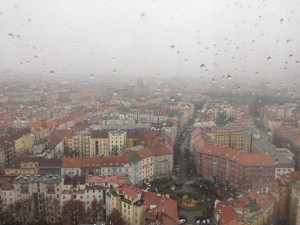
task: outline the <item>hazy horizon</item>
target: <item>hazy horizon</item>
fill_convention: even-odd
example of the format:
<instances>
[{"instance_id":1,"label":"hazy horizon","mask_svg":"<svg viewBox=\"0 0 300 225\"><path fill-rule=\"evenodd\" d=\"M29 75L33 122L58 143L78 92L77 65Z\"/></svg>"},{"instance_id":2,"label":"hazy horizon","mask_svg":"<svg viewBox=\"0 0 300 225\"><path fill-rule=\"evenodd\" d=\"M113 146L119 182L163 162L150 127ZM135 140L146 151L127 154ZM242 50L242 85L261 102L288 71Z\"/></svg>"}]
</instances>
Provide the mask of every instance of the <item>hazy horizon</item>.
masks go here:
<instances>
[{"instance_id":1,"label":"hazy horizon","mask_svg":"<svg viewBox=\"0 0 300 225\"><path fill-rule=\"evenodd\" d=\"M7 76L16 75L22 78L32 76L65 78L70 77L80 77L87 79L92 76L96 78L113 75L139 77L196 77L207 80L229 79L238 82L263 81L267 80L288 83L298 83L300 68L299 60L300 54L299 50L300 4L297 0L287 1L235 1L207 0L199 1L193 0L188 2L178 0L174 1L160 0L123 1L119 0L107 1L85 1L81 0L43 1L32 0L24 1L15 1L1 0L0 5L0 71L3 80Z\"/></svg>"}]
</instances>

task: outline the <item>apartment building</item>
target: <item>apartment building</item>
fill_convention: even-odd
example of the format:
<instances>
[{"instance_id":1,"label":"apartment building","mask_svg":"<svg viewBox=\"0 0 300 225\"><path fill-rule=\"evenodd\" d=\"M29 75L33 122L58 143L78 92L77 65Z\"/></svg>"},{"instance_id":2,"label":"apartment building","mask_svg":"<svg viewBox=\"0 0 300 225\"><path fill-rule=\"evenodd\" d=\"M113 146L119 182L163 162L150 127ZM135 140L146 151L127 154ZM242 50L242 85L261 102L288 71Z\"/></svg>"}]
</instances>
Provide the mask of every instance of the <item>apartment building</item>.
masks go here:
<instances>
[{"instance_id":1,"label":"apartment building","mask_svg":"<svg viewBox=\"0 0 300 225\"><path fill-rule=\"evenodd\" d=\"M249 188L256 182L260 180L271 180L275 179L275 161L272 155L268 154L251 154L228 148L206 143L200 132L195 131L192 135L193 143L192 147L194 156L194 162L196 169L196 171L202 178L209 179L215 182L219 182L232 187Z\"/></svg>"},{"instance_id":2,"label":"apartment building","mask_svg":"<svg viewBox=\"0 0 300 225\"><path fill-rule=\"evenodd\" d=\"M90 156L106 156L110 155L110 144L108 136L108 131L106 130L94 130L96 131L92 131L91 136L90 152Z\"/></svg>"},{"instance_id":3,"label":"apartment building","mask_svg":"<svg viewBox=\"0 0 300 225\"><path fill-rule=\"evenodd\" d=\"M213 224L225 225L229 225L233 224L238 225L248 224L255 225L276 224L277 220L277 205L276 199L272 194L268 192L268 189L254 189L237 199L224 202L220 202L216 204L214 212Z\"/></svg>"},{"instance_id":4,"label":"apartment building","mask_svg":"<svg viewBox=\"0 0 300 225\"><path fill-rule=\"evenodd\" d=\"M42 216L47 222L56 223L61 220L61 209L59 205L60 199L60 195L62 190L63 180L60 176L41 176L39 175L35 176L31 176L20 176L15 179L14 184L14 203L20 202L28 213L26 216L35 220L41 220ZM21 217L16 219L19 221L22 221L22 215L16 215Z\"/></svg>"},{"instance_id":5,"label":"apartment building","mask_svg":"<svg viewBox=\"0 0 300 225\"><path fill-rule=\"evenodd\" d=\"M178 225L178 221L177 202L163 195L162 196L154 194L155 193L146 192L130 184L123 184L109 191L107 194L106 200L107 214L111 213L113 209L117 209L120 213L123 219L129 223L133 225L137 225L144 224L149 225L154 223L160 225Z\"/></svg>"},{"instance_id":6,"label":"apartment building","mask_svg":"<svg viewBox=\"0 0 300 225\"><path fill-rule=\"evenodd\" d=\"M257 133L251 128L247 127L217 127L216 129L215 127L213 131L214 135L215 143L220 146L225 146L238 150L244 150L248 152L252 152L252 141L253 133Z\"/></svg>"},{"instance_id":7,"label":"apartment building","mask_svg":"<svg viewBox=\"0 0 300 225\"><path fill-rule=\"evenodd\" d=\"M159 178L168 177L172 174L173 166L173 155L171 147L164 145L158 145L136 151L127 151L119 155L115 156L89 157L67 158L62 158L61 174L64 175L74 176L91 175L119 175L127 178L134 184L148 180L148 181Z\"/></svg>"},{"instance_id":8,"label":"apartment building","mask_svg":"<svg viewBox=\"0 0 300 225\"><path fill-rule=\"evenodd\" d=\"M90 145L91 141L91 131L75 131L73 137L73 149L76 153L76 155L81 156L89 156L90 154L90 149L91 149Z\"/></svg>"},{"instance_id":9,"label":"apartment building","mask_svg":"<svg viewBox=\"0 0 300 225\"><path fill-rule=\"evenodd\" d=\"M115 131L110 131L108 132L109 146L109 151L111 155L117 155L123 152L126 147L126 138L127 132L125 131L121 131L113 130Z\"/></svg>"}]
</instances>

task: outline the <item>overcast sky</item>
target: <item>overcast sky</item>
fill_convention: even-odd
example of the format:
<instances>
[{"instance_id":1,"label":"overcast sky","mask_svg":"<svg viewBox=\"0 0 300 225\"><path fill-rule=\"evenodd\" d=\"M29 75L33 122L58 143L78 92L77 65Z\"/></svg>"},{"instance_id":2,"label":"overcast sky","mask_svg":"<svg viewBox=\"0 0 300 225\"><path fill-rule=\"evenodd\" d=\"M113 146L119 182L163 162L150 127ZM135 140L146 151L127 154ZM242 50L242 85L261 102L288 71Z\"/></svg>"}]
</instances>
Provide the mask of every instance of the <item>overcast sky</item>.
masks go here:
<instances>
[{"instance_id":1,"label":"overcast sky","mask_svg":"<svg viewBox=\"0 0 300 225\"><path fill-rule=\"evenodd\" d=\"M64 77L68 75L85 77L117 74L123 76L197 76L216 80L222 77L243 80L247 77L249 81L253 80L277 78L285 82L295 82L295 77L300 71L300 54L299 49L300 33L300 0L241 0L235 1L227 0L71 0L0 0L0 70L3 76L10 74L19 74L23 76L33 73L42 76L51 76L50 71L54 71L54 76Z\"/></svg>"}]
</instances>

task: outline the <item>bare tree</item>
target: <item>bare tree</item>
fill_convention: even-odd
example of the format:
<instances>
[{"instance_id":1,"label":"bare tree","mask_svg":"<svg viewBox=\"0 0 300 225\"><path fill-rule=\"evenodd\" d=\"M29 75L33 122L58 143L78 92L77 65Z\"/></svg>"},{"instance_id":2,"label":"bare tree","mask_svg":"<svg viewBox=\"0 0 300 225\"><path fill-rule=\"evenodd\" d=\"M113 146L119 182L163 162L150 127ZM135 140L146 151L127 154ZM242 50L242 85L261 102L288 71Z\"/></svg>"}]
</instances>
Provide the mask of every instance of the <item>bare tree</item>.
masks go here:
<instances>
[{"instance_id":1,"label":"bare tree","mask_svg":"<svg viewBox=\"0 0 300 225\"><path fill-rule=\"evenodd\" d=\"M86 216L87 216L83 202L79 200L74 200L72 199L65 202L62 209L62 221L64 225L77 225L84 222L86 220Z\"/></svg>"},{"instance_id":2,"label":"bare tree","mask_svg":"<svg viewBox=\"0 0 300 225\"><path fill-rule=\"evenodd\" d=\"M91 218L92 222L93 223L94 223L98 220L103 221L105 219L104 216L105 210L104 205L102 200L97 201L97 200L95 197L91 203L91 207L88 208L87 212L89 217Z\"/></svg>"},{"instance_id":3,"label":"bare tree","mask_svg":"<svg viewBox=\"0 0 300 225\"><path fill-rule=\"evenodd\" d=\"M113 209L111 213L108 217L107 221L111 223L113 225L127 225L126 221L122 218L120 213L117 209Z\"/></svg>"}]
</instances>

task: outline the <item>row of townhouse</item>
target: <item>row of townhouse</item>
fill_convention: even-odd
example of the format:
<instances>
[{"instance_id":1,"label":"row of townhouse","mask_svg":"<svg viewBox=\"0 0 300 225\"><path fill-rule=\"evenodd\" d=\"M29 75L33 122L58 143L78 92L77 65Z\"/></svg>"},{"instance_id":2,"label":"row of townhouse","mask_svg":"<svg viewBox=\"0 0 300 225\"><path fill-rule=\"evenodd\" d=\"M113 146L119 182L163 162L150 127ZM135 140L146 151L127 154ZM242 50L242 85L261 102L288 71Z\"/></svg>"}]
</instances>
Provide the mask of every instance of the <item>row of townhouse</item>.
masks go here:
<instances>
[{"instance_id":1,"label":"row of townhouse","mask_svg":"<svg viewBox=\"0 0 300 225\"><path fill-rule=\"evenodd\" d=\"M141 182L165 177L169 177L172 173L173 167L173 153L171 147L164 145L159 145L146 148L136 151L127 151L120 155L116 156L89 157L67 158L62 158L61 173L63 175L77 176L86 175L93 175L97 174L102 175L120 175L128 178L133 184L137 184Z\"/></svg>"},{"instance_id":2,"label":"row of townhouse","mask_svg":"<svg viewBox=\"0 0 300 225\"><path fill-rule=\"evenodd\" d=\"M75 153L76 156L105 156L116 155L120 154L127 148L139 145L147 146L151 146L155 144L158 144L161 138L161 133L158 131L153 131L146 129L134 129L130 130L104 130L74 131L68 130L56 131L53 135L60 138L63 142L65 149L71 152Z\"/></svg>"},{"instance_id":3,"label":"row of townhouse","mask_svg":"<svg viewBox=\"0 0 300 225\"><path fill-rule=\"evenodd\" d=\"M136 123L156 123L166 121L168 117L165 113L161 112L155 112L151 111L147 110L149 111L139 111L129 112L124 114L124 117L127 117L135 120Z\"/></svg>"},{"instance_id":4,"label":"row of townhouse","mask_svg":"<svg viewBox=\"0 0 300 225\"><path fill-rule=\"evenodd\" d=\"M178 214L176 201L172 200L168 196L160 195L145 191L136 187L126 179L118 176L106 176L68 177L63 178L59 176L20 176L9 181L5 180L6 186L0 178L0 195L2 203L2 214L13 206L13 216L12 221L26 222L39 221L45 221L49 223L57 223L61 222L63 217L62 213L63 207L67 201L74 200L79 200L84 204L85 210L89 211L94 200L101 201L104 205L105 210L103 219L115 209L119 211L123 219L132 224L150 224L154 222L157 224L172 225L178 224ZM88 215L85 221L89 221ZM19 208L15 206L22 204ZM6 216L3 221L8 219ZM27 215L23 215L24 211Z\"/></svg>"},{"instance_id":5,"label":"row of townhouse","mask_svg":"<svg viewBox=\"0 0 300 225\"><path fill-rule=\"evenodd\" d=\"M173 168L173 153L171 148L166 145L159 145L146 148L141 147L139 150L133 151L127 151L117 156L82 157L72 158L67 157L62 159L47 159L39 157L18 157L11 162L5 169L5 176L31 175L45 175L49 174L56 175L82 176L89 175L118 175L126 177L134 184L147 180L151 180L170 176Z\"/></svg>"}]
</instances>

